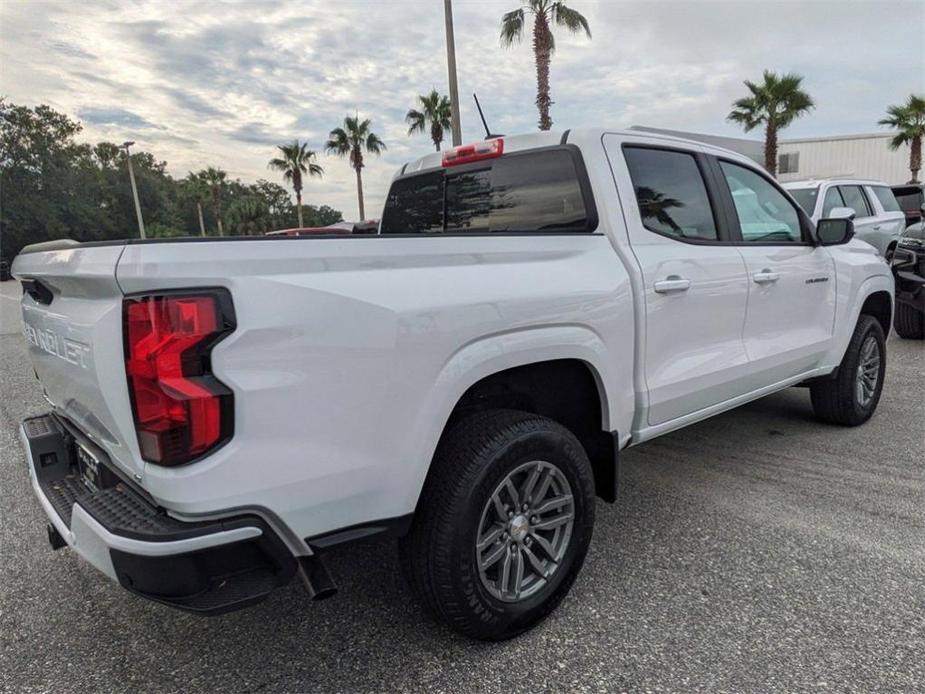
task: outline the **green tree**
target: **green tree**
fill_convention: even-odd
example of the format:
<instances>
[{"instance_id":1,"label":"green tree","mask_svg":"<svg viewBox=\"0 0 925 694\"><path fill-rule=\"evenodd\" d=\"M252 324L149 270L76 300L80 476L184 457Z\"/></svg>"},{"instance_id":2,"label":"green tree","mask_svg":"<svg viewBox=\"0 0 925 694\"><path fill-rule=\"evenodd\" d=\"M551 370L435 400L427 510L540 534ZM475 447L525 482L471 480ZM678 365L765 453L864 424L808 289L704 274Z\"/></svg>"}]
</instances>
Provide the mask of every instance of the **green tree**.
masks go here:
<instances>
[{"instance_id":1,"label":"green tree","mask_svg":"<svg viewBox=\"0 0 925 694\"><path fill-rule=\"evenodd\" d=\"M922 163L922 141L925 136L925 96L912 94L904 104L892 105L887 108L887 117L880 120L877 124L891 127L898 131L888 144L893 151L906 144L910 144L910 158L909 165L911 176L909 183L919 183L918 176Z\"/></svg>"},{"instance_id":2,"label":"green tree","mask_svg":"<svg viewBox=\"0 0 925 694\"><path fill-rule=\"evenodd\" d=\"M500 35L502 46L509 48L522 41L527 13L533 17L533 47L536 71L537 87L536 105L539 112L539 129L545 131L551 128L552 122L549 112L552 103L550 95L549 74L551 56L555 49L555 42L551 26L563 27L574 35L583 32L590 39L591 33L587 19L580 13L568 7L565 3L548 0L522 0L522 7L502 15Z\"/></svg>"},{"instance_id":3,"label":"green tree","mask_svg":"<svg viewBox=\"0 0 925 694\"><path fill-rule=\"evenodd\" d=\"M237 235L261 235L269 231L272 223L268 205L264 199L258 195L246 195L236 199L228 208L227 216L230 233Z\"/></svg>"},{"instance_id":4,"label":"green tree","mask_svg":"<svg viewBox=\"0 0 925 694\"><path fill-rule=\"evenodd\" d=\"M268 165L269 168L282 172L284 180L291 183L296 195L298 222L299 228L303 227L302 203L303 175L319 177L323 176L323 169L315 160L316 156L314 151L308 148L307 143L301 143L297 139L291 144L277 146L282 156L271 159Z\"/></svg>"},{"instance_id":5,"label":"green tree","mask_svg":"<svg viewBox=\"0 0 925 694\"><path fill-rule=\"evenodd\" d=\"M225 171L213 167L209 167L198 174L208 188L212 210L215 217L218 231L220 236L224 235L222 216L223 196L226 186L227 175Z\"/></svg>"},{"instance_id":6,"label":"green tree","mask_svg":"<svg viewBox=\"0 0 925 694\"><path fill-rule=\"evenodd\" d=\"M763 81L759 84L746 80L744 83L750 92L749 96L736 100L727 119L742 126L746 133L763 124L765 130L765 167L774 176L777 172L778 132L789 125L797 118L807 113L814 108L814 103L810 95L801 89L803 77L793 73L779 75L766 69L763 74Z\"/></svg>"},{"instance_id":7,"label":"green tree","mask_svg":"<svg viewBox=\"0 0 925 694\"><path fill-rule=\"evenodd\" d=\"M198 173L189 172L186 178L181 181L183 191L188 198L193 200L196 208L200 236L206 236L206 233L203 210L203 202L207 201L210 197L210 191L209 186L202 173Z\"/></svg>"},{"instance_id":8,"label":"green tree","mask_svg":"<svg viewBox=\"0 0 925 694\"><path fill-rule=\"evenodd\" d=\"M408 134L423 133L429 128L431 138L436 150L440 151L445 130L451 129L451 104L448 96L440 95L435 88L428 95L419 95L418 99L421 109L410 109L407 113L405 119L409 125Z\"/></svg>"},{"instance_id":9,"label":"green tree","mask_svg":"<svg viewBox=\"0 0 925 694\"><path fill-rule=\"evenodd\" d=\"M358 114L353 117L346 116L342 127L336 128L329 133L329 138L325 145L325 151L344 157L348 157L351 167L355 170L357 182L358 204L360 220L365 220L365 214L361 172L364 165L364 152L377 155L387 148L378 135L371 131L371 123L370 119L359 120Z\"/></svg>"}]
</instances>

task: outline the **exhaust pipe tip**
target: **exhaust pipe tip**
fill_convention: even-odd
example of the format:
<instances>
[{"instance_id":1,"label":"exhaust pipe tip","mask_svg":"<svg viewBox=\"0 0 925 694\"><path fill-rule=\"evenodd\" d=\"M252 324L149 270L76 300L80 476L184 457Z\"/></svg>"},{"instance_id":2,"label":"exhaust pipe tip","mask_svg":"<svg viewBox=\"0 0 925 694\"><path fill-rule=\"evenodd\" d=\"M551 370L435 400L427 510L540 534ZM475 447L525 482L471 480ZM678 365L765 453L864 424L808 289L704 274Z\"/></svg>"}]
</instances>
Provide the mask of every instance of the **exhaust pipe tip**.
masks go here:
<instances>
[{"instance_id":1,"label":"exhaust pipe tip","mask_svg":"<svg viewBox=\"0 0 925 694\"><path fill-rule=\"evenodd\" d=\"M299 574L310 597L313 601L320 601L334 596L339 591L319 556L300 556L298 560L299 566Z\"/></svg>"}]
</instances>

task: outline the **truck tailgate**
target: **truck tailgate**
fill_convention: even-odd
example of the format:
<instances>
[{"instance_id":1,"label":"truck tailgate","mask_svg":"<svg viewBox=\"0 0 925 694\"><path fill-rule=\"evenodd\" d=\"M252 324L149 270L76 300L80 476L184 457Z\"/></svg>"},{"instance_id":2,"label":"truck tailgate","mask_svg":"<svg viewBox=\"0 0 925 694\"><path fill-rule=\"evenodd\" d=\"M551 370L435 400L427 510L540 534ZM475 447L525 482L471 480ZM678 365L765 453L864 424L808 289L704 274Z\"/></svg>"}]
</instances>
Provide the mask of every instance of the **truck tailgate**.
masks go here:
<instances>
[{"instance_id":1,"label":"truck tailgate","mask_svg":"<svg viewBox=\"0 0 925 694\"><path fill-rule=\"evenodd\" d=\"M19 254L12 269L28 290L22 297L23 327L32 363L47 396L58 412L67 417L110 456L113 462L131 477L140 481L144 464L139 455L125 373L122 327L122 292L115 278L117 263L124 249L123 245L77 247Z\"/></svg>"}]
</instances>

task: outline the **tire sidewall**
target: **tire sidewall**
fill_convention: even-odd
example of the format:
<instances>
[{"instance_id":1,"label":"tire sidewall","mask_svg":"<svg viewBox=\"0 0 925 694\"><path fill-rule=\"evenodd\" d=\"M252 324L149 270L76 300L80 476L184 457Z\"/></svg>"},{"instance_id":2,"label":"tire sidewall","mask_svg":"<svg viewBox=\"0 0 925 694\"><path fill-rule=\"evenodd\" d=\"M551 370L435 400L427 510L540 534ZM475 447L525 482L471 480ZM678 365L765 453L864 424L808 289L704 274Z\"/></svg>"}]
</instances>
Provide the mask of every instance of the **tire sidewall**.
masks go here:
<instances>
[{"instance_id":1,"label":"tire sidewall","mask_svg":"<svg viewBox=\"0 0 925 694\"><path fill-rule=\"evenodd\" d=\"M886 343L884 333L878 322L874 319L869 319L859 330L860 334L846 374L846 386L854 414L854 419L859 423L868 420L876 410L883 390L886 370ZM873 336L877 343L880 359L877 386L873 397L866 407L859 402L857 395L856 381L861 352L869 336Z\"/></svg>"},{"instance_id":2,"label":"tire sidewall","mask_svg":"<svg viewBox=\"0 0 925 694\"><path fill-rule=\"evenodd\" d=\"M567 432L549 429L524 434L510 440L485 456L485 462L468 493L456 500L459 521L453 540L453 561L452 574L456 589L463 595L475 619L481 622L481 628L506 637L524 630L553 610L568 590L582 564L590 542L594 520L594 492L589 463L579 442ZM520 465L534 460L543 460L557 467L568 480L574 500L575 520L568 547L561 563L547 584L534 594L519 602L504 602L493 596L482 583L477 564L475 545L483 510L491 495L507 474Z\"/></svg>"}]
</instances>

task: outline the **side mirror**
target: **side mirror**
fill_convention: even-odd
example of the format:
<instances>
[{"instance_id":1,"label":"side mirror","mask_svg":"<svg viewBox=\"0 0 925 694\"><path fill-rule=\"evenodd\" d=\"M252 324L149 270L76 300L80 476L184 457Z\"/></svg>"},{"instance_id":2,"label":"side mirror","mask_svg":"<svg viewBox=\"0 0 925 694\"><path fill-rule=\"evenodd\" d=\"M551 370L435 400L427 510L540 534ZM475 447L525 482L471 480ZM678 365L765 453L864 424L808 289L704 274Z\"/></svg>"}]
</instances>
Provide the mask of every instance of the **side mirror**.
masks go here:
<instances>
[{"instance_id":1,"label":"side mirror","mask_svg":"<svg viewBox=\"0 0 925 694\"><path fill-rule=\"evenodd\" d=\"M854 234L854 229L853 220L849 218L828 218L819 221L816 228L816 237L820 246L828 246L845 244L853 238ZM836 208L836 210L841 209L850 209L848 208Z\"/></svg>"},{"instance_id":2,"label":"side mirror","mask_svg":"<svg viewBox=\"0 0 925 694\"><path fill-rule=\"evenodd\" d=\"M827 219L847 219L852 220L856 217L856 213L854 209L849 207L835 207L830 212Z\"/></svg>"},{"instance_id":3,"label":"side mirror","mask_svg":"<svg viewBox=\"0 0 925 694\"><path fill-rule=\"evenodd\" d=\"M925 216L925 202L923 202L923 203L920 207L920 212L924 218Z\"/></svg>"}]
</instances>

